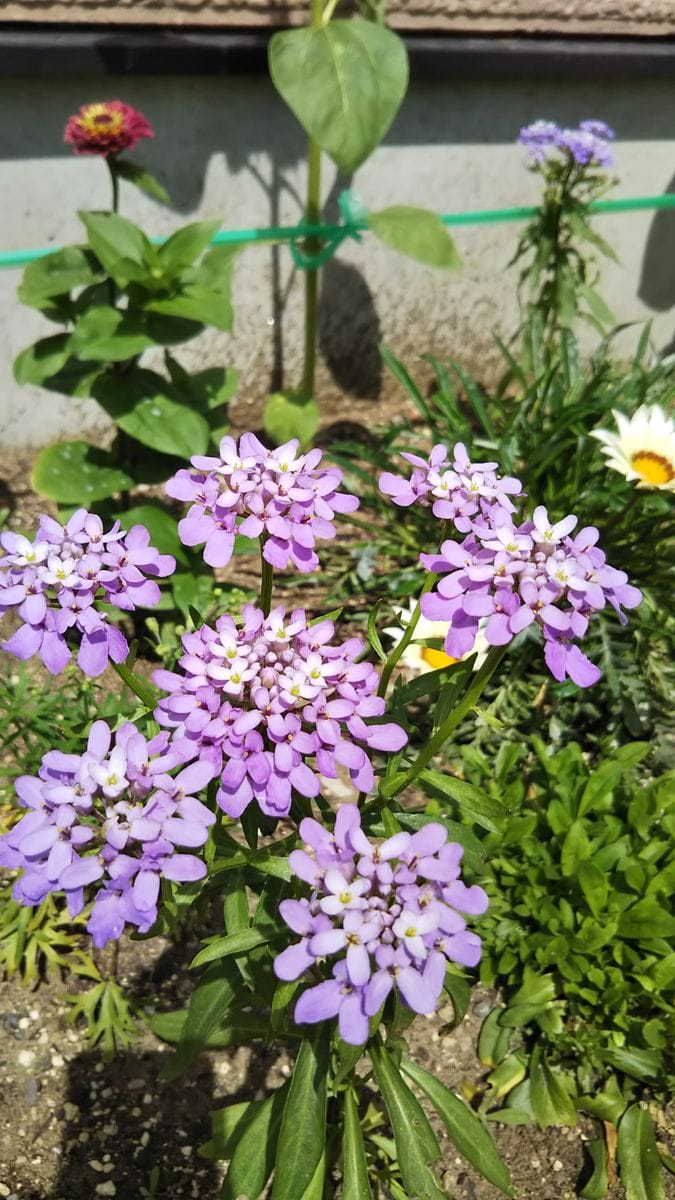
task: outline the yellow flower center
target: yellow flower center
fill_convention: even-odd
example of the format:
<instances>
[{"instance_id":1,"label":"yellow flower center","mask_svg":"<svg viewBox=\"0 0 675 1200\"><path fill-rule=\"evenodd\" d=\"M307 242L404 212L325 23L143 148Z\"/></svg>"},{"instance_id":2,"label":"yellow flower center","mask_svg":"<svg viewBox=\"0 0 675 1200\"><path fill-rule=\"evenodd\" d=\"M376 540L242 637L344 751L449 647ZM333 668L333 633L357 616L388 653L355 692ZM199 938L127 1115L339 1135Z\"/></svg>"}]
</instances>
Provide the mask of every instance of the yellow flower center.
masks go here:
<instances>
[{"instance_id":1,"label":"yellow flower center","mask_svg":"<svg viewBox=\"0 0 675 1200\"><path fill-rule=\"evenodd\" d=\"M342 904L346 905L351 901L352 897L351 892L344 891L339 894L339 899Z\"/></svg>"},{"instance_id":2,"label":"yellow flower center","mask_svg":"<svg viewBox=\"0 0 675 1200\"><path fill-rule=\"evenodd\" d=\"M651 451L640 450L631 457L631 464L633 468L645 482L657 487L669 483L675 476L675 466L666 458Z\"/></svg>"},{"instance_id":3,"label":"yellow flower center","mask_svg":"<svg viewBox=\"0 0 675 1200\"><path fill-rule=\"evenodd\" d=\"M88 134L95 135L104 131L113 135L119 134L124 127L124 113L110 110L105 103L96 103L88 106L77 120L77 124Z\"/></svg>"},{"instance_id":4,"label":"yellow flower center","mask_svg":"<svg viewBox=\"0 0 675 1200\"><path fill-rule=\"evenodd\" d=\"M436 649L424 647L421 652L423 660L433 669L437 669L451 665L459 661L458 659L447 655L445 652Z\"/></svg>"}]
</instances>

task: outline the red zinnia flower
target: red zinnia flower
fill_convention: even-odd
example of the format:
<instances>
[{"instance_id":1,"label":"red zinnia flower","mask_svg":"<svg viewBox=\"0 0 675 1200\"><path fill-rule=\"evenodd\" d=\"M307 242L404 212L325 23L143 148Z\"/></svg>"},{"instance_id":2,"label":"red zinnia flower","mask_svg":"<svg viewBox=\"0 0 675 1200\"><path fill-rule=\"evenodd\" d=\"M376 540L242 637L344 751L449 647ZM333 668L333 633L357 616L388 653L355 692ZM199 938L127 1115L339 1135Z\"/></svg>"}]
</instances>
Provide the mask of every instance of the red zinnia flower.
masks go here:
<instances>
[{"instance_id":1,"label":"red zinnia flower","mask_svg":"<svg viewBox=\"0 0 675 1200\"><path fill-rule=\"evenodd\" d=\"M67 121L64 132L64 141L72 145L77 154L92 154L106 156L133 148L141 138L154 137L154 129L139 111L118 100L107 102L96 102L82 106L78 113L71 116Z\"/></svg>"}]
</instances>

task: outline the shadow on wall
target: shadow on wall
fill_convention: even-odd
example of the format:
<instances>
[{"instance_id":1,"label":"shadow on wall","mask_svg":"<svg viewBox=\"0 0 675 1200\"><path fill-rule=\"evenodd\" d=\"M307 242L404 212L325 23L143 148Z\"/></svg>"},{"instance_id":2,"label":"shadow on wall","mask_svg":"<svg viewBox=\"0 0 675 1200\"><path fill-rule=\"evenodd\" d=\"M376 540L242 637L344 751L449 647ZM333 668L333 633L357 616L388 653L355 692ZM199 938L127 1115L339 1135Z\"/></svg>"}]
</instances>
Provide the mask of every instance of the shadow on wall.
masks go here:
<instances>
[{"instance_id":1,"label":"shadow on wall","mask_svg":"<svg viewBox=\"0 0 675 1200\"><path fill-rule=\"evenodd\" d=\"M657 312L666 312L675 306L675 209L658 211L653 218L645 246L638 291L638 296L646 306ZM664 355L675 353L675 330L669 342L660 352ZM675 175L663 194L675 196Z\"/></svg>"}]
</instances>

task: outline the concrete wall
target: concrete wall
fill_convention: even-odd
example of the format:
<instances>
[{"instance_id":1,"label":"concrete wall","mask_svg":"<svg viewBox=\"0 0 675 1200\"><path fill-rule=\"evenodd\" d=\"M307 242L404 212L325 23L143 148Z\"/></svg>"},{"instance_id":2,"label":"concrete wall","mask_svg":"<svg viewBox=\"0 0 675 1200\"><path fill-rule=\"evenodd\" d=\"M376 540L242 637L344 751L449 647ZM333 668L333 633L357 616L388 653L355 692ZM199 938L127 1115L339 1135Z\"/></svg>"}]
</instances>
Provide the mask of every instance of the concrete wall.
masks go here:
<instances>
[{"instance_id":1,"label":"concrete wall","mask_svg":"<svg viewBox=\"0 0 675 1200\"><path fill-rule=\"evenodd\" d=\"M84 101L118 96L140 107L156 126L156 140L140 146L134 154L164 181L174 200L168 211L123 184L123 211L152 233L165 234L189 219L221 216L225 227L294 223L300 214L304 175L302 132L263 77L182 77L136 78L0 79L0 246L4 249L66 243L79 237L78 209L108 206L108 180L102 162L74 158L60 140L65 118ZM533 203L538 189L513 141L521 124L541 116L572 124L587 116L602 117L619 131L616 153L617 196L660 194L674 186L673 85L666 80L494 80L416 80L386 141L350 183L372 210L396 202L420 203L440 212ZM488 377L495 361L491 331L507 336L517 323L513 273L505 270L521 227L504 224L461 228L455 232L465 262L462 273L452 278L398 257L367 236L362 245L346 243L324 273L322 293L320 399L332 414L341 391L362 399L364 416L384 385L375 346L381 339L412 365L420 354L456 355L481 376ZM282 378L291 385L300 373L302 280L294 273L287 248L254 247L243 252L235 276L236 329L233 335L206 334L180 352L186 366L225 362L241 368L241 395L254 403ZM597 228L616 248L620 262L603 268L603 292L621 322L639 322L654 317L654 342L663 349L673 338L675 294L675 213L643 213L597 218ZM36 447L58 438L105 430L97 405L17 386L11 376L11 359L31 340L55 329L14 299L21 272L0 270L0 426L4 448ZM351 181L337 180L331 163L324 177L327 216L335 216L337 192ZM623 336L626 348L637 333Z\"/></svg>"}]
</instances>

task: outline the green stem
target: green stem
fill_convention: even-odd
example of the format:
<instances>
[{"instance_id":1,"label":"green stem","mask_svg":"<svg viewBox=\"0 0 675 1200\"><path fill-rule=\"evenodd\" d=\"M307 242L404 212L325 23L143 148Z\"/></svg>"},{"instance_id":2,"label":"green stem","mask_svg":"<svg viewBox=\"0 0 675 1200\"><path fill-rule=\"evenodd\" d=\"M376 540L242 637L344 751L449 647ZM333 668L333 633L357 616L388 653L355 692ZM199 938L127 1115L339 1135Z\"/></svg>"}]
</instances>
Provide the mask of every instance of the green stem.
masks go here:
<instances>
[{"instance_id":1,"label":"green stem","mask_svg":"<svg viewBox=\"0 0 675 1200\"><path fill-rule=\"evenodd\" d=\"M273 583L273 568L266 560L263 554L264 544L261 538L260 548L261 552L261 577L260 600L260 607L265 617L269 615L271 607Z\"/></svg>"},{"instance_id":2,"label":"green stem","mask_svg":"<svg viewBox=\"0 0 675 1200\"><path fill-rule=\"evenodd\" d=\"M412 639L421 615L421 599L434 585L436 581L436 575L428 574L406 629L401 639L394 648L383 668L377 695L385 697L392 674L399 661Z\"/></svg>"},{"instance_id":3,"label":"green stem","mask_svg":"<svg viewBox=\"0 0 675 1200\"><path fill-rule=\"evenodd\" d=\"M106 162L109 172L111 181L112 191L111 212L117 215L119 207L119 178L116 167L115 155L107 155Z\"/></svg>"},{"instance_id":4,"label":"green stem","mask_svg":"<svg viewBox=\"0 0 675 1200\"><path fill-rule=\"evenodd\" d=\"M429 741L422 749L393 791L387 793L387 800L400 793L412 783L443 746L455 729L474 706L499 664L505 652L505 646L497 646L491 648L481 668L472 676L471 681L463 697Z\"/></svg>"},{"instance_id":5,"label":"green stem","mask_svg":"<svg viewBox=\"0 0 675 1200\"><path fill-rule=\"evenodd\" d=\"M316 358L316 351L318 328L318 268L313 268L305 270L305 315L303 372L300 388L303 399L307 401L313 398L315 390ZM321 148L314 138L308 140L308 175L305 219L307 224L315 226L321 222ZM321 28L324 22L324 17L322 0L311 0L311 28ZM317 254L320 248L320 240L315 236L306 239L305 249L307 254Z\"/></svg>"}]
</instances>

